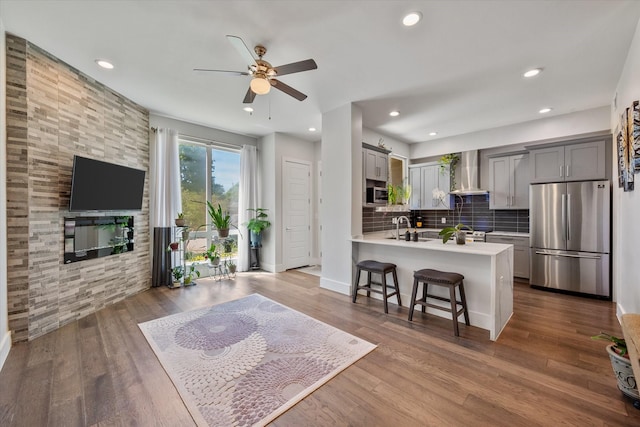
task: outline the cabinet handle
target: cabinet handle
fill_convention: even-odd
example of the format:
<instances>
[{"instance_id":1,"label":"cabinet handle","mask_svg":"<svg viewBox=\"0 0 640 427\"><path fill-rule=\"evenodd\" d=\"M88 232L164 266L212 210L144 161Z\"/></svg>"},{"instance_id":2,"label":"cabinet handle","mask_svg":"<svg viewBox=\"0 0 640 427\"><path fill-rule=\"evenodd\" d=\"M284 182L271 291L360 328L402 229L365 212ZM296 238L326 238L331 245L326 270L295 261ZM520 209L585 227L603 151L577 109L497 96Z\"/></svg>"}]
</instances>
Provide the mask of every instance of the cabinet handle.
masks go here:
<instances>
[{"instance_id":1,"label":"cabinet handle","mask_svg":"<svg viewBox=\"0 0 640 427\"><path fill-rule=\"evenodd\" d=\"M566 176L569 177L570 177L571 173L570 175L570 165L566 165Z\"/></svg>"},{"instance_id":2,"label":"cabinet handle","mask_svg":"<svg viewBox=\"0 0 640 427\"><path fill-rule=\"evenodd\" d=\"M560 177L561 177L565 176L563 174L563 167L561 164L560 169Z\"/></svg>"}]
</instances>

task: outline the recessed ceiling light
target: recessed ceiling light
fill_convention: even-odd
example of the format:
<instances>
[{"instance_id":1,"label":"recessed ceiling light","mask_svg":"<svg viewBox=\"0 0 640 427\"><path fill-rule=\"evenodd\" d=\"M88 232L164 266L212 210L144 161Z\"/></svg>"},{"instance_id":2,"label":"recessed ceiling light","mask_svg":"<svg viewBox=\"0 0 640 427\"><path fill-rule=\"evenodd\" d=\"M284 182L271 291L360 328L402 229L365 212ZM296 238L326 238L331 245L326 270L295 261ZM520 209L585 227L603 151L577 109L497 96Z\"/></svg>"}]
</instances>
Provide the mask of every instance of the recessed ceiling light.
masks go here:
<instances>
[{"instance_id":1,"label":"recessed ceiling light","mask_svg":"<svg viewBox=\"0 0 640 427\"><path fill-rule=\"evenodd\" d=\"M113 69L114 67L114 65L110 62L106 60L102 59L96 59L95 62L101 67L107 69Z\"/></svg>"},{"instance_id":2,"label":"recessed ceiling light","mask_svg":"<svg viewBox=\"0 0 640 427\"><path fill-rule=\"evenodd\" d=\"M310 127L308 130L311 132L315 132L317 129L314 127Z\"/></svg>"},{"instance_id":3,"label":"recessed ceiling light","mask_svg":"<svg viewBox=\"0 0 640 427\"><path fill-rule=\"evenodd\" d=\"M542 71L542 68L536 68L527 71L522 75L527 78L528 78L536 76Z\"/></svg>"},{"instance_id":4,"label":"recessed ceiling light","mask_svg":"<svg viewBox=\"0 0 640 427\"><path fill-rule=\"evenodd\" d=\"M403 25L408 26L412 26L416 24L420 21L422 17L422 13L415 11L417 12L412 12L408 14L404 17L402 21Z\"/></svg>"},{"instance_id":5,"label":"recessed ceiling light","mask_svg":"<svg viewBox=\"0 0 640 427\"><path fill-rule=\"evenodd\" d=\"M400 116L398 115L401 114L397 111L392 111L388 114L392 117Z\"/></svg>"},{"instance_id":6,"label":"recessed ceiling light","mask_svg":"<svg viewBox=\"0 0 640 427\"><path fill-rule=\"evenodd\" d=\"M436 136L437 134L437 132L431 132L430 131L429 136Z\"/></svg>"},{"instance_id":7,"label":"recessed ceiling light","mask_svg":"<svg viewBox=\"0 0 640 427\"><path fill-rule=\"evenodd\" d=\"M254 111L255 110L251 107L245 107L242 109L246 112L249 112L250 113Z\"/></svg>"},{"instance_id":8,"label":"recessed ceiling light","mask_svg":"<svg viewBox=\"0 0 640 427\"><path fill-rule=\"evenodd\" d=\"M552 111L552 108L546 107L547 108L543 108L539 110L540 115L541 114L544 114L549 112Z\"/></svg>"}]
</instances>

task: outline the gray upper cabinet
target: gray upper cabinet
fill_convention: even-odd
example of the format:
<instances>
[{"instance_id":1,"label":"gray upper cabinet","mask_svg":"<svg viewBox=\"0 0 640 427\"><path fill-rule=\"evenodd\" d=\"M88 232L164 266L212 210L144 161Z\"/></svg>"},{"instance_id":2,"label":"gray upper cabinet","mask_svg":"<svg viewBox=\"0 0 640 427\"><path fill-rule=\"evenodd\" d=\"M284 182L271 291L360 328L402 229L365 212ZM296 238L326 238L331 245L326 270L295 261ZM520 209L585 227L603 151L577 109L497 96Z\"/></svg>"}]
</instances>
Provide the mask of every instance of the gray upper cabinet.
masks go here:
<instances>
[{"instance_id":1,"label":"gray upper cabinet","mask_svg":"<svg viewBox=\"0 0 640 427\"><path fill-rule=\"evenodd\" d=\"M451 196L449 195L450 187L450 178L448 166L443 171L437 163L429 164L413 165L409 167L409 182L411 186L412 192L410 200L410 209L439 210L443 210L450 209L451 203ZM444 192L445 196L443 200L439 200L433 197L433 189L438 189Z\"/></svg>"},{"instance_id":2,"label":"gray upper cabinet","mask_svg":"<svg viewBox=\"0 0 640 427\"><path fill-rule=\"evenodd\" d=\"M409 182L411 186L410 207L411 210L417 210L421 209L422 204L422 200L421 169L418 167L409 167Z\"/></svg>"},{"instance_id":3,"label":"gray upper cabinet","mask_svg":"<svg viewBox=\"0 0 640 427\"><path fill-rule=\"evenodd\" d=\"M365 179L369 180L382 181L386 182L388 178L388 154L368 149L363 149L365 160Z\"/></svg>"},{"instance_id":4,"label":"gray upper cabinet","mask_svg":"<svg viewBox=\"0 0 640 427\"><path fill-rule=\"evenodd\" d=\"M531 163L530 168L530 183L535 183L588 180L605 179L606 170L605 149L605 140L543 148L530 148Z\"/></svg>"},{"instance_id":5,"label":"gray upper cabinet","mask_svg":"<svg viewBox=\"0 0 640 427\"><path fill-rule=\"evenodd\" d=\"M491 158L489 160L489 190L490 198L489 209L529 209L529 154L520 154L507 156Z\"/></svg>"}]
</instances>

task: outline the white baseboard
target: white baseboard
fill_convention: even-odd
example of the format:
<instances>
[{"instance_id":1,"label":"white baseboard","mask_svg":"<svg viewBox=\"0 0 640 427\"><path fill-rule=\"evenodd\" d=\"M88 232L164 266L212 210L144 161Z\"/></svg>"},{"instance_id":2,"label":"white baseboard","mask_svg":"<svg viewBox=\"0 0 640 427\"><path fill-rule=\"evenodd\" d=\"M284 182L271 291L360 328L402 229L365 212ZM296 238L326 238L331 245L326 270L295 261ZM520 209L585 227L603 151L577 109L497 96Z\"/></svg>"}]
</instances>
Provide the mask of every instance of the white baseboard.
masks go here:
<instances>
[{"instance_id":1,"label":"white baseboard","mask_svg":"<svg viewBox=\"0 0 640 427\"><path fill-rule=\"evenodd\" d=\"M1 370L8 356L11 346L11 332L7 330L5 334L0 341L0 370Z\"/></svg>"},{"instance_id":2,"label":"white baseboard","mask_svg":"<svg viewBox=\"0 0 640 427\"><path fill-rule=\"evenodd\" d=\"M339 282L322 277L320 279L320 287L326 289L350 296L351 290L351 285L347 283Z\"/></svg>"}]
</instances>

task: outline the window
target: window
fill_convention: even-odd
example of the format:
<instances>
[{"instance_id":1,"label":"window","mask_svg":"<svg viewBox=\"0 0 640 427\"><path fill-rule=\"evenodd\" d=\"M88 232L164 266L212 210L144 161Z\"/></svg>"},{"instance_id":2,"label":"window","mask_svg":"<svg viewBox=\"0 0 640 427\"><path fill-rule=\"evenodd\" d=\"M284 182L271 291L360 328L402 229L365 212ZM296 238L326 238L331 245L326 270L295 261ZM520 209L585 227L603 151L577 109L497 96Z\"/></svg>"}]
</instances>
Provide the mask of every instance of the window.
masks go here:
<instances>
[{"instance_id":1,"label":"window","mask_svg":"<svg viewBox=\"0 0 640 427\"><path fill-rule=\"evenodd\" d=\"M186 221L190 228L189 240L187 248L187 259L194 261L204 259L204 254L213 241L225 258L235 257L237 250L237 229L231 228L229 238L225 243L216 238L216 232L209 227L211 221L207 212L207 200L216 208L219 203L224 212L228 212L231 216L231 222L234 226L238 226L238 201L240 170L240 151L213 145L206 145L181 139L179 151L181 182L182 208Z\"/></svg>"}]
</instances>

